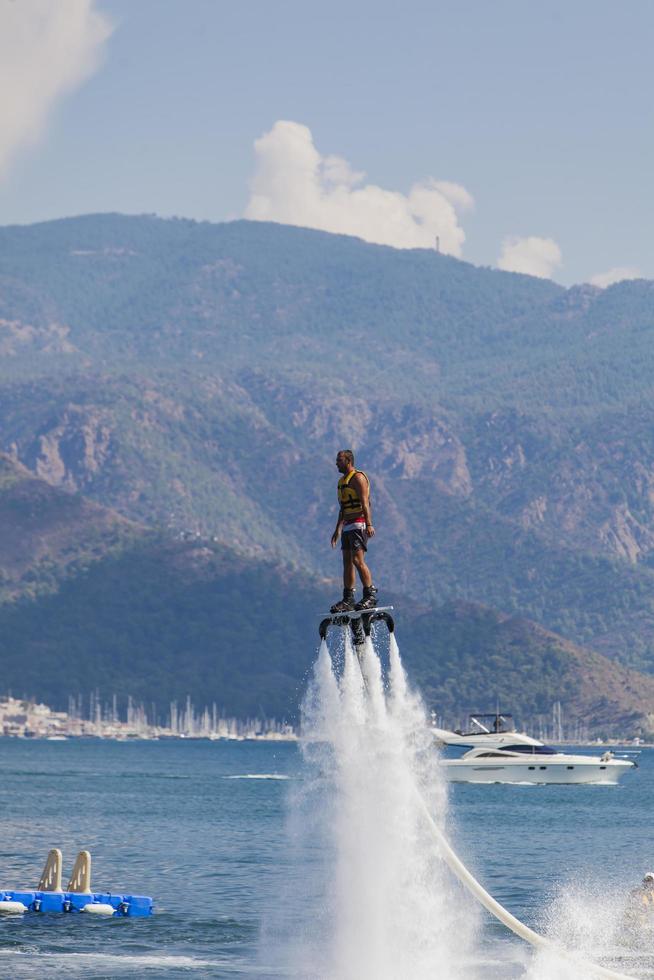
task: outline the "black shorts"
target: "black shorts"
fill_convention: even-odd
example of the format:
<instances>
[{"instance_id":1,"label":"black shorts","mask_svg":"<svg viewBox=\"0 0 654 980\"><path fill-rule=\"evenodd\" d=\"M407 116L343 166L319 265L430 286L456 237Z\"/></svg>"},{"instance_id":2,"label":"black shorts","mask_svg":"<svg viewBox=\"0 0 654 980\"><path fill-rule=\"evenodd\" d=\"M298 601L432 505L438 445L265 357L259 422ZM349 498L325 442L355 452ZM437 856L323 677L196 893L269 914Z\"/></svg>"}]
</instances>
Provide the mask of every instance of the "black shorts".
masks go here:
<instances>
[{"instance_id":1,"label":"black shorts","mask_svg":"<svg viewBox=\"0 0 654 980\"><path fill-rule=\"evenodd\" d=\"M364 524L360 529L354 529L343 532L341 538L341 547L343 551L348 550L352 552L359 550L367 551L368 534Z\"/></svg>"}]
</instances>

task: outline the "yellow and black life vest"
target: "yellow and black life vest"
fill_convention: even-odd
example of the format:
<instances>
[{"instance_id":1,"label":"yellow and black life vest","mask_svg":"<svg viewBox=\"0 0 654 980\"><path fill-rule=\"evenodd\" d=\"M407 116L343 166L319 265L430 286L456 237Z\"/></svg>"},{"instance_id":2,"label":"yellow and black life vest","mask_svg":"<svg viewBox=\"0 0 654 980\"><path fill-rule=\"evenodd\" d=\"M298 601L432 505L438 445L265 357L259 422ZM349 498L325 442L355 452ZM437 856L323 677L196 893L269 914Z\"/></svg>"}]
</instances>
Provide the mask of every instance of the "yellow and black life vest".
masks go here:
<instances>
[{"instance_id":1,"label":"yellow and black life vest","mask_svg":"<svg viewBox=\"0 0 654 980\"><path fill-rule=\"evenodd\" d=\"M348 484L356 474L364 476L370 489L370 481L365 472L359 470L353 469L346 476L342 476L338 482L338 499L342 509L343 518L359 515L363 509L363 504L356 490Z\"/></svg>"}]
</instances>

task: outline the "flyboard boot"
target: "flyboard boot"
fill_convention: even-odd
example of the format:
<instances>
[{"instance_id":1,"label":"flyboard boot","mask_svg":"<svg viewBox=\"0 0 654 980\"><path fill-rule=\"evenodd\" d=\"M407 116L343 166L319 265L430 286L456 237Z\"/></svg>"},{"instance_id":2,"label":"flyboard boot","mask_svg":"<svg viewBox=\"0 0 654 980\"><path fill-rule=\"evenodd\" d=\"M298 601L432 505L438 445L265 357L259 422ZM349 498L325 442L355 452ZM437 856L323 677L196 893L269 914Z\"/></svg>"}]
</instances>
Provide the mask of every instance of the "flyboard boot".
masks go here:
<instances>
[{"instance_id":1,"label":"flyboard boot","mask_svg":"<svg viewBox=\"0 0 654 980\"><path fill-rule=\"evenodd\" d=\"M330 611L332 614L349 612L354 610L356 608L354 601L355 594L353 589L345 588L343 590L343 599L337 602L331 606Z\"/></svg>"},{"instance_id":2,"label":"flyboard boot","mask_svg":"<svg viewBox=\"0 0 654 980\"><path fill-rule=\"evenodd\" d=\"M373 585L363 588L363 597L361 601L355 604L354 609L359 611L364 610L371 610L377 608L377 588Z\"/></svg>"}]
</instances>

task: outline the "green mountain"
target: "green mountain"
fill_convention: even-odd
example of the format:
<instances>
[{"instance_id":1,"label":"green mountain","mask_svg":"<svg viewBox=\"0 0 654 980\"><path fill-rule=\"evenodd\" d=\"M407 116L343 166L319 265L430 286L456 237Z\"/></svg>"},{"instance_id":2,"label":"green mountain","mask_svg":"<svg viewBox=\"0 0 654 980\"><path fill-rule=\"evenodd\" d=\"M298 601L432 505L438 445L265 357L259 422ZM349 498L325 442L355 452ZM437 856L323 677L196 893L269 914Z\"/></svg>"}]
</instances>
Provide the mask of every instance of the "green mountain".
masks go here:
<instances>
[{"instance_id":1,"label":"green mountain","mask_svg":"<svg viewBox=\"0 0 654 980\"><path fill-rule=\"evenodd\" d=\"M449 718L473 712L494 710L497 703L505 710L514 709L524 722L551 721L553 703L559 701L568 724L573 718L587 725L589 733L616 734L648 734L654 730L654 679L618 664L592 650L576 645L524 618L506 616L478 604L453 602L427 612L408 622L405 661L417 679L426 703Z\"/></svg>"},{"instance_id":2,"label":"green mountain","mask_svg":"<svg viewBox=\"0 0 654 980\"><path fill-rule=\"evenodd\" d=\"M143 535L143 529L116 514L75 494L65 493L34 477L25 467L0 454L0 605L57 591L63 580L80 574L96 561L121 552L124 547Z\"/></svg>"},{"instance_id":3,"label":"green mountain","mask_svg":"<svg viewBox=\"0 0 654 980\"><path fill-rule=\"evenodd\" d=\"M48 482L111 509L128 521L208 540L248 560L306 570L302 578L315 583L338 573L338 558L327 545L335 517L335 450L349 444L372 479L377 537L371 549L371 563L380 587L435 605L463 600L525 617L625 664L654 672L654 426L653 375L654 283L636 280L601 290L586 285L566 290L553 283L467 264L427 250L400 251L304 229L240 221L224 225L106 214L0 230L0 449Z\"/></svg>"},{"instance_id":4,"label":"green mountain","mask_svg":"<svg viewBox=\"0 0 654 980\"><path fill-rule=\"evenodd\" d=\"M216 702L225 712L240 715L272 715L294 721L318 645L317 622L334 596L335 586L292 568L244 556L216 542L198 539L179 540L128 522L74 494L55 489L6 458L0 458L0 565L6 590L0 609L0 659L3 689L65 708L69 694L87 699L92 691L107 702L116 694L123 707L129 695L147 703L149 712L164 719L170 702L190 695L198 707ZM560 700L566 719L583 719L591 731L647 734L654 729L654 679L613 663L597 653L576 646L526 620L508 617L476 604L454 602L430 609L397 597L397 635L411 680L422 692L429 707L453 722L471 710L492 709L497 697L527 722L550 715L553 702Z\"/></svg>"}]
</instances>

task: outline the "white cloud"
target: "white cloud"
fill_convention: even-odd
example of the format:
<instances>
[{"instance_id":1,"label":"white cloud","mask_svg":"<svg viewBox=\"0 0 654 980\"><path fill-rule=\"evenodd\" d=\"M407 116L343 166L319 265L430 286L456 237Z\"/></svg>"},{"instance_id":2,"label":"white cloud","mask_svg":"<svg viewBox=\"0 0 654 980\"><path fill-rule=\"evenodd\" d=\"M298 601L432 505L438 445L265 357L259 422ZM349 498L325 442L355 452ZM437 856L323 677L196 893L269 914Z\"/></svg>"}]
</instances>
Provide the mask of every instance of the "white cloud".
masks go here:
<instances>
[{"instance_id":1,"label":"white cloud","mask_svg":"<svg viewBox=\"0 0 654 980\"><path fill-rule=\"evenodd\" d=\"M641 278L642 274L638 268L632 267L614 267L603 273L598 273L590 278L590 283L601 288L605 288L618 282Z\"/></svg>"},{"instance_id":2,"label":"white cloud","mask_svg":"<svg viewBox=\"0 0 654 980\"><path fill-rule=\"evenodd\" d=\"M257 164L245 217L253 220L272 221L356 236L370 242L389 245L399 248L435 247L435 238L439 235L441 251L457 256L461 255L465 234L459 224L459 213L473 206L473 197L459 184L430 179L414 185L408 195L364 183L365 173L353 171L346 160L336 156L323 157L316 148L309 128L296 122L279 120L270 131L255 141Z\"/></svg>"},{"instance_id":3,"label":"white cloud","mask_svg":"<svg viewBox=\"0 0 654 980\"><path fill-rule=\"evenodd\" d=\"M434 181L433 186L456 208L463 211L472 209L474 206L474 200L467 190L461 185L447 181Z\"/></svg>"},{"instance_id":4,"label":"white cloud","mask_svg":"<svg viewBox=\"0 0 654 980\"><path fill-rule=\"evenodd\" d=\"M58 98L78 85L97 68L101 47L113 30L107 18L94 9L94 0L3 0L0 4L0 154L0 177L4 173L18 150L37 141L46 125L48 114Z\"/></svg>"},{"instance_id":5,"label":"white cloud","mask_svg":"<svg viewBox=\"0 0 654 980\"><path fill-rule=\"evenodd\" d=\"M503 270L521 273L543 278L551 278L554 270L562 264L562 255L559 246L553 239L533 236L525 237L510 236L504 239L500 256L497 263L499 268Z\"/></svg>"}]
</instances>

